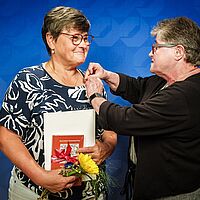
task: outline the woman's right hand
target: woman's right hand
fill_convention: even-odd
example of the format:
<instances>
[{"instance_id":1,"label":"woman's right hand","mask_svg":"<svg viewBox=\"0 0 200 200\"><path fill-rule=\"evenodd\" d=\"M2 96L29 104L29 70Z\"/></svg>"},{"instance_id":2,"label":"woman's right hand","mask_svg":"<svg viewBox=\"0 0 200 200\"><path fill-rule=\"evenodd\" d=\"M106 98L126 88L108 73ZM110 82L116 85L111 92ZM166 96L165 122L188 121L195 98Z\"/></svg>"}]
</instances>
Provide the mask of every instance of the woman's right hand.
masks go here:
<instances>
[{"instance_id":1,"label":"woman's right hand","mask_svg":"<svg viewBox=\"0 0 200 200\"><path fill-rule=\"evenodd\" d=\"M0 126L0 149L12 162L15 165L23 171L34 183L43 187L54 193L61 191L67 188L70 188L80 180L78 177L74 176L67 177L63 177L63 175L59 174L60 170L56 170L48 171L44 169L40 166L36 162L32 157L25 146L22 142L19 136L6 128L2 126Z\"/></svg>"},{"instance_id":2,"label":"woman's right hand","mask_svg":"<svg viewBox=\"0 0 200 200\"><path fill-rule=\"evenodd\" d=\"M59 174L60 170L56 170L48 171L44 170L44 171L41 175L37 182L37 184L48 190L53 193L59 192L67 188L70 188L79 181L79 178L75 176L63 177L63 175Z\"/></svg>"},{"instance_id":3,"label":"woman's right hand","mask_svg":"<svg viewBox=\"0 0 200 200\"><path fill-rule=\"evenodd\" d=\"M34 183L43 187L54 193L63 190L63 189L72 187L79 179L76 176L64 177L58 173L61 170L56 170L48 171L44 169L40 166L36 162L32 157L29 152L25 146L22 142L20 137L16 134L6 128L2 126L0 126L0 150L10 159L12 163L22 170Z\"/></svg>"}]
</instances>

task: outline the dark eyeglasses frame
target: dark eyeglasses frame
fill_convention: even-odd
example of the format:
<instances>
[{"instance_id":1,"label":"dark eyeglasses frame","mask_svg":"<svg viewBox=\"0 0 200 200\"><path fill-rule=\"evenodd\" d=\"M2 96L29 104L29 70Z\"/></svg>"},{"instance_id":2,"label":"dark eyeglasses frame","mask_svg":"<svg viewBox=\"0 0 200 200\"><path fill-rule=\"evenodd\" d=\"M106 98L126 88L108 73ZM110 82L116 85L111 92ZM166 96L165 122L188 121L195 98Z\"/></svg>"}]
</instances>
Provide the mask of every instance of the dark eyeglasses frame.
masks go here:
<instances>
[{"instance_id":1,"label":"dark eyeglasses frame","mask_svg":"<svg viewBox=\"0 0 200 200\"><path fill-rule=\"evenodd\" d=\"M177 46L177 44L168 43L162 44L155 43L153 44L152 45L152 54L154 54L157 50L159 48L166 47L167 48L171 48Z\"/></svg>"},{"instance_id":2,"label":"dark eyeglasses frame","mask_svg":"<svg viewBox=\"0 0 200 200\"><path fill-rule=\"evenodd\" d=\"M67 36L71 36L69 37L74 45L78 46L82 41L83 39L86 44L87 42L89 46L90 45L94 39L94 36L89 34L90 35L86 34L88 35L76 34L70 34L62 32L60 34L66 35ZM90 38L89 40L87 39Z\"/></svg>"}]
</instances>

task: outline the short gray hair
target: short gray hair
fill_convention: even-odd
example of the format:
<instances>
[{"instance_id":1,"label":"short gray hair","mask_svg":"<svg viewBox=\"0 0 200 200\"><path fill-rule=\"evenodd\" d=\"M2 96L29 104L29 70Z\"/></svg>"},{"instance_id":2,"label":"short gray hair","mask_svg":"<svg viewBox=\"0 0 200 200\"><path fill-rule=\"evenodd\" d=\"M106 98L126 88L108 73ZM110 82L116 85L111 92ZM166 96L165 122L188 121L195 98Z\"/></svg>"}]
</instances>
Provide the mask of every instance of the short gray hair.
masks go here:
<instances>
[{"instance_id":1,"label":"short gray hair","mask_svg":"<svg viewBox=\"0 0 200 200\"><path fill-rule=\"evenodd\" d=\"M200 27L195 22L190 19L186 17L177 17L175 18L167 19L160 21L153 29L152 28L151 35L155 37L157 36L164 42L171 43L184 46L186 53L186 62L188 62L195 66L200 66Z\"/></svg>"}]
</instances>

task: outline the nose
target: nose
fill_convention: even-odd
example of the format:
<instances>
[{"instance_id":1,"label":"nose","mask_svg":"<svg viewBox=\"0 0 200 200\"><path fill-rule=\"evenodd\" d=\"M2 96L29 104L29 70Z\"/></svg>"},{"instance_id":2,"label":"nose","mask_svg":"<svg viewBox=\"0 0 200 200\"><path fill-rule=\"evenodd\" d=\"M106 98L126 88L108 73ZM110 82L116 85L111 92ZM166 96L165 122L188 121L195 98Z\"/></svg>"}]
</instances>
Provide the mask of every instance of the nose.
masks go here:
<instances>
[{"instance_id":1,"label":"nose","mask_svg":"<svg viewBox=\"0 0 200 200\"><path fill-rule=\"evenodd\" d=\"M79 45L79 46L86 47L91 45L89 43L86 39L86 42L83 38L81 42Z\"/></svg>"},{"instance_id":2,"label":"nose","mask_svg":"<svg viewBox=\"0 0 200 200\"><path fill-rule=\"evenodd\" d=\"M149 57L152 58L153 56L153 54L152 49L149 53Z\"/></svg>"}]
</instances>

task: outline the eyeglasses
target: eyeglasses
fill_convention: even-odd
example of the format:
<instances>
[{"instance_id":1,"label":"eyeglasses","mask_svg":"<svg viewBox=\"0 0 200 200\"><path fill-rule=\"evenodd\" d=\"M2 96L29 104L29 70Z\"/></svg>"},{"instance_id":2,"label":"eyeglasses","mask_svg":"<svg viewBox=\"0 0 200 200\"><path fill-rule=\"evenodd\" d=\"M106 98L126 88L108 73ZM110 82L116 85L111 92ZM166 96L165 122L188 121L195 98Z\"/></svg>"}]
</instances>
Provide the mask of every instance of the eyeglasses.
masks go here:
<instances>
[{"instance_id":1,"label":"eyeglasses","mask_svg":"<svg viewBox=\"0 0 200 200\"><path fill-rule=\"evenodd\" d=\"M94 36L90 35L88 35L74 34L75 35L61 32L60 34L67 35L65 36L70 36L70 40L71 39L73 44L77 46L78 45L82 42L82 40L89 45L91 44L94 38Z\"/></svg>"},{"instance_id":2,"label":"eyeglasses","mask_svg":"<svg viewBox=\"0 0 200 200\"><path fill-rule=\"evenodd\" d=\"M171 48L177 46L176 44L167 43L163 44L160 44L156 43L152 45L152 54L154 54L157 50L159 48L166 47L167 48Z\"/></svg>"}]
</instances>

